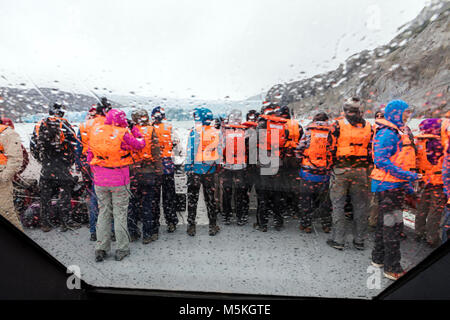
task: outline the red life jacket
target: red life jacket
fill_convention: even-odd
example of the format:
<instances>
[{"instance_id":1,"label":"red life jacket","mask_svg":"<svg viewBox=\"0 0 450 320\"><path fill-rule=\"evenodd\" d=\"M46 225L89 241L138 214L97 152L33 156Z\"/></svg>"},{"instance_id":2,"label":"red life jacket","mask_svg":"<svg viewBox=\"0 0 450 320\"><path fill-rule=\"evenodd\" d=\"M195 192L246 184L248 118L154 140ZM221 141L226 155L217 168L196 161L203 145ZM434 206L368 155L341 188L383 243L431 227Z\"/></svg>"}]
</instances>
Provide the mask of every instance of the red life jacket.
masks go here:
<instances>
[{"instance_id":1,"label":"red life jacket","mask_svg":"<svg viewBox=\"0 0 450 320\"><path fill-rule=\"evenodd\" d=\"M228 124L223 126L224 142L225 148L224 150L225 164L239 164L241 165L246 163L245 140L245 131L247 127L244 125L232 125Z\"/></svg>"}]
</instances>

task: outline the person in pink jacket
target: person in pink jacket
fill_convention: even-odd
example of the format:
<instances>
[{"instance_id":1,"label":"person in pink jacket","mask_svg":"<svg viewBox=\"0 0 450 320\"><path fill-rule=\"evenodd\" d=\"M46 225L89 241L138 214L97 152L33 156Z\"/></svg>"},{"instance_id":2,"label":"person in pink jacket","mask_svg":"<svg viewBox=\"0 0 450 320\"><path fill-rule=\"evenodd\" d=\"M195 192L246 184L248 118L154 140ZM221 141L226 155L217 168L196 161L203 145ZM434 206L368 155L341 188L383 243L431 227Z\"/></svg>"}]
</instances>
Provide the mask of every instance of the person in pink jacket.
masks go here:
<instances>
[{"instance_id":1,"label":"person in pink jacket","mask_svg":"<svg viewBox=\"0 0 450 320\"><path fill-rule=\"evenodd\" d=\"M129 165L133 162L131 153L145 147L145 141L137 127L129 125L124 111L113 109L108 112L104 123L92 127L89 132L89 142L87 159L91 167L96 194L98 198L99 210L99 215L96 228L97 240L95 252L95 258L97 262L103 261L111 247L111 230L112 218L114 222L114 228L116 240L115 260L119 261L130 254L129 245L129 238L127 226L127 212L129 201L130 191L129 187L130 179Z\"/></svg>"}]
</instances>

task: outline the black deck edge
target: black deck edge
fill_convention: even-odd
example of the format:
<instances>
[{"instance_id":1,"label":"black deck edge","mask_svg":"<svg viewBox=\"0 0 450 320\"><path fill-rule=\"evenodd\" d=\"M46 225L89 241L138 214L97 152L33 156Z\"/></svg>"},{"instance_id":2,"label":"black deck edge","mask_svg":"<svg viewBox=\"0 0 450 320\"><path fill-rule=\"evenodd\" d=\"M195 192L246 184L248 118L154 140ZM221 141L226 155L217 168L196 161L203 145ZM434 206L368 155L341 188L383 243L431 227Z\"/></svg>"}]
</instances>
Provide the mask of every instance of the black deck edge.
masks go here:
<instances>
[{"instance_id":1,"label":"black deck edge","mask_svg":"<svg viewBox=\"0 0 450 320\"><path fill-rule=\"evenodd\" d=\"M33 240L0 215L0 300L79 300L85 298L85 289L91 287L80 278L80 289L69 289L67 286L67 280L72 274L67 273L67 269L63 264L41 247Z\"/></svg>"},{"instance_id":2,"label":"black deck edge","mask_svg":"<svg viewBox=\"0 0 450 320\"><path fill-rule=\"evenodd\" d=\"M418 299L433 300L450 299L450 241L448 241L435 249L423 260L410 270L401 278L394 282L373 299L375 300L413 300Z\"/></svg>"},{"instance_id":3,"label":"black deck edge","mask_svg":"<svg viewBox=\"0 0 450 320\"><path fill-rule=\"evenodd\" d=\"M86 290L86 293L89 299L101 299L105 297L109 297L114 298L115 295L120 296L120 299L127 298L134 298L139 297L145 299L157 298L205 300L222 301L230 300L255 301L286 301L307 300L311 301L318 300L342 300L339 298L332 298L308 296L292 296L270 295L246 294L230 293L212 292L190 291L172 291L166 290L121 288L109 287L92 287ZM363 301L365 300L351 299L346 299L344 300Z\"/></svg>"},{"instance_id":4,"label":"black deck edge","mask_svg":"<svg viewBox=\"0 0 450 320\"><path fill-rule=\"evenodd\" d=\"M198 292L143 289L135 289L108 287L95 287L80 279L81 289L67 289L66 282L68 277L67 268L59 261L25 234L0 215L0 271L2 275L0 279L0 299L20 299L24 300L43 299L83 300L124 299L169 299L180 300L184 299L220 301L233 300L276 301L286 301L303 300L307 301L328 300L364 301L365 300L316 297L304 297L269 295ZM392 284L379 294L374 300L405 299L450 299L450 240L434 251L404 276Z\"/></svg>"}]
</instances>

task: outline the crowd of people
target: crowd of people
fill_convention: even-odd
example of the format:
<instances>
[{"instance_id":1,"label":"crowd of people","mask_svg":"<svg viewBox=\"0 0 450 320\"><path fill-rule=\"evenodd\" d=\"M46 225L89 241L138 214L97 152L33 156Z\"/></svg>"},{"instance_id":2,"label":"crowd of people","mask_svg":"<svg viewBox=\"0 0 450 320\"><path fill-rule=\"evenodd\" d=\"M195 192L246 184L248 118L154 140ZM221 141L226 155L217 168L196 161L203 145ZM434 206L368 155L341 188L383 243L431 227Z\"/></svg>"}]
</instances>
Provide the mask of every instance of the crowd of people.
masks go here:
<instances>
[{"instance_id":1,"label":"crowd of people","mask_svg":"<svg viewBox=\"0 0 450 320\"><path fill-rule=\"evenodd\" d=\"M197 205L201 186L206 206L210 236L215 236L220 230L219 224L243 226L249 222L250 200L253 188L256 192L256 221L253 228L266 233L272 218L274 230L281 231L288 215L298 219L300 233L313 233L313 219L319 219L323 232L331 234L326 244L337 250L345 250L346 222L350 205L354 248L364 251L369 228L375 229L375 243L372 253L372 265L384 269L384 276L395 281L405 273L401 265L401 239L406 235L403 231L403 208L409 207L415 214L415 240L435 248L448 239L450 224L449 117L424 119L419 126L420 133L415 137L407 124L414 114L408 104L401 100L393 100L375 114L375 125L364 119L362 101L356 96L344 101L341 116L333 120L326 112L318 111L304 128L295 118L288 107L265 101L260 111L250 110L244 118L241 110L233 109L226 118L217 117L206 107L195 108L193 112L194 127L189 131L184 168L187 178L187 235L196 236ZM175 135L162 107L156 107L149 113L144 109L134 110L129 120L123 111L113 108L105 97L89 110L88 119L80 125L77 133L64 116L63 105L55 103L49 110L49 115L36 124L30 144L30 153L42 165L39 182L40 198L40 227L45 233L54 228L49 215L52 197L58 196L60 232L78 228L80 224L73 219L70 200L73 183L73 164L85 183L91 241L95 241L95 261L100 262L105 259L115 240L115 259L119 261L130 254L130 242L141 240L145 244L158 240L161 200L168 233L175 232L178 224L173 151L181 140ZM14 209L12 180L23 169L26 152L17 133L3 120L0 126L0 213L16 226L23 229Z\"/></svg>"}]
</instances>

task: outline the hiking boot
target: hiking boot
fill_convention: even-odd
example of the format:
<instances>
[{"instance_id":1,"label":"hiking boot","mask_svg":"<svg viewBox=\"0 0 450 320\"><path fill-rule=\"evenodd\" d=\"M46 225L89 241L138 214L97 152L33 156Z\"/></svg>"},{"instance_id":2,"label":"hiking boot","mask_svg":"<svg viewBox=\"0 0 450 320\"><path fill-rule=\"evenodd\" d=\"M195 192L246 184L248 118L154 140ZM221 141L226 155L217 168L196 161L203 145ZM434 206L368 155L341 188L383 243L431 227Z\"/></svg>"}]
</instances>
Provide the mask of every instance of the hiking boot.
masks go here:
<instances>
[{"instance_id":1,"label":"hiking boot","mask_svg":"<svg viewBox=\"0 0 450 320\"><path fill-rule=\"evenodd\" d=\"M158 233L155 233L151 235L152 242L153 241L154 241L158 240L159 236Z\"/></svg>"},{"instance_id":2,"label":"hiking boot","mask_svg":"<svg viewBox=\"0 0 450 320\"><path fill-rule=\"evenodd\" d=\"M154 241L152 239L151 237L144 237L142 241L143 244L148 244Z\"/></svg>"},{"instance_id":3,"label":"hiking boot","mask_svg":"<svg viewBox=\"0 0 450 320\"><path fill-rule=\"evenodd\" d=\"M167 228L167 232L172 233L176 230L176 225L173 223L169 223L168 227Z\"/></svg>"},{"instance_id":4,"label":"hiking boot","mask_svg":"<svg viewBox=\"0 0 450 320\"><path fill-rule=\"evenodd\" d=\"M95 250L95 261L97 262L101 262L105 259L106 255L106 251L102 250Z\"/></svg>"},{"instance_id":5,"label":"hiking boot","mask_svg":"<svg viewBox=\"0 0 450 320\"><path fill-rule=\"evenodd\" d=\"M225 217L224 220L224 224L226 225L230 225L231 223L231 218L229 217Z\"/></svg>"},{"instance_id":6,"label":"hiking boot","mask_svg":"<svg viewBox=\"0 0 450 320\"><path fill-rule=\"evenodd\" d=\"M324 233L330 233L331 232L331 228L327 226L323 226L322 229Z\"/></svg>"},{"instance_id":7,"label":"hiking boot","mask_svg":"<svg viewBox=\"0 0 450 320\"><path fill-rule=\"evenodd\" d=\"M196 225L194 224L189 224L187 228L187 234L190 236L195 236L196 232Z\"/></svg>"},{"instance_id":8,"label":"hiking boot","mask_svg":"<svg viewBox=\"0 0 450 320\"><path fill-rule=\"evenodd\" d=\"M209 228L209 234L210 236L214 236L220 231L220 227L217 225L210 225Z\"/></svg>"},{"instance_id":9,"label":"hiking boot","mask_svg":"<svg viewBox=\"0 0 450 320\"><path fill-rule=\"evenodd\" d=\"M425 241L425 237L422 235L416 235L415 237L415 241L418 242L423 242Z\"/></svg>"},{"instance_id":10,"label":"hiking boot","mask_svg":"<svg viewBox=\"0 0 450 320\"><path fill-rule=\"evenodd\" d=\"M372 260L371 262L372 266L379 268L385 267L383 266L385 265L381 263L377 263Z\"/></svg>"},{"instance_id":11,"label":"hiking boot","mask_svg":"<svg viewBox=\"0 0 450 320\"><path fill-rule=\"evenodd\" d=\"M64 232L68 231L68 229L67 225L63 223L62 225L61 223L59 230L60 232Z\"/></svg>"},{"instance_id":12,"label":"hiking boot","mask_svg":"<svg viewBox=\"0 0 450 320\"><path fill-rule=\"evenodd\" d=\"M399 279L401 277L407 273L405 271L397 273L393 272L388 272L384 271L384 276L389 279L394 281Z\"/></svg>"},{"instance_id":13,"label":"hiking boot","mask_svg":"<svg viewBox=\"0 0 450 320\"><path fill-rule=\"evenodd\" d=\"M47 225L43 225L45 226L41 226L41 230L44 232L48 232L52 230L52 227L51 227Z\"/></svg>"},{"instance_id":14,"label":"hiking boot","mask_svg":"<svg viewBox=\"0 0 450 320\"><path fill-rule=\"evenodd\" d=\"M81 228L81 224L78 223L74 221L70 221L72 222L67 223L67 226L72 229L77 229Z\"/></svg>"},{"instance_id":15,"label":"hiking boot","mask_svg":"<svg viewBox=\"0 0 450 320\"><path fill-rule=\"evenodd\" d=\"M331 247L336 249L338 250L342 250L344 249L344 245L342 244L340 244L331 239L328 239L326 243Z\"/></svg>"},{"instance_id":16,"label":"hiking boot","mask_svg":"<svg viewBox=\"0 0 450 320\"><path fill-rule=\"evenodd\" d=\"M262 232L267 232L268 230L267 226L260 226L259 224L255 223L254 226L255 229Z\"/></svg>"},{"instance_id":17,"label":"hiking boot","mask_svg":"<svg viewBox=\"0 0 450 320\"><path fill-rule=\"evenodd\" d=\"M301 225L300 225L299 229L302 231L304 231L306 233L310 233L312 232L312 228L310 227L305 227Z\"/></svg>"},{"instance_id":18,"label":"hiking boot","mask_svg":"<svg viewBox=\"0 0 450 320\"><path fill-rule=\"evenodd\" d=\"M116 240L115 233L112 233L111 237L111 241L115 242Z\"/></svg>"},{"instance_id":19,"label":"hiking boot","mask_svg":"<svg viewBox=\"0 0 450 320\"><path fill-rule=\"evenodd\" d=\"M96 233L91 233L90 236L90 241L97 241Z\"/></svg>"},{"instance_id":20,"label":"hiking boot","mask_svg":"<svg viewBox=\"0 0 450 320\"><path fill-rule=\"evenodd\" d=\"M246 224L248 222L243 219L238 219L237 224L238 226L242 226Z\"/></svg>"},{"instance_id":21,"label":"hiking boot","mask_svg":"<svg viewBox=\"0 0 450 320\"><path fill-rule=\"evenodd\" d=\"M130 236L130 242L134 242L138 241L141 237L142 236L138 233L131 233Z\"/></svg>"},{"instance_id":22,"label":"hiking boot","mask_svg":"<svg viewBox=\"0 0 450 320\"><path fill-rule=\"evenodd\" d=\"M429 248L434 249L435 249L441 245L437 242L434 243L426 240L426 243Z\"/></svg>"},{"instance_id":23,"label":"hiking boot","mask_svg":"<svg viewBox=\"0 0 450 320\"><path fill-rule=\"evenodd\" d=\"M276 231L281 231L283 228L283 224L276 224L274 227Z\"/></svg>"},{"instance_id":24,"label":"hiking boot","mask_svg":"<svg viewBox=\"0 0 450 320\"><path fill-rule=\"evenodd\" d=\"M359 250L364 250L365 246L364 248L364 242L360 243L359 243L354 240L353 239L353 244L356 249Z\"/></svg>"},{"instance_id":25,"label":"hiking boot","mask_svg":"<svg viewBox=\"0 0 450 320\"><path fill-rule=\"evenodd\" d=\"M115 255L115 259L116 261L120 261L124 259L125 257L130 255L130 251L128 250L116 250Z\"/></svg>"}]
</instances>

